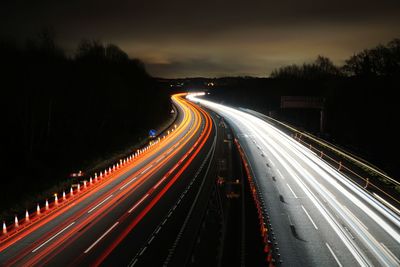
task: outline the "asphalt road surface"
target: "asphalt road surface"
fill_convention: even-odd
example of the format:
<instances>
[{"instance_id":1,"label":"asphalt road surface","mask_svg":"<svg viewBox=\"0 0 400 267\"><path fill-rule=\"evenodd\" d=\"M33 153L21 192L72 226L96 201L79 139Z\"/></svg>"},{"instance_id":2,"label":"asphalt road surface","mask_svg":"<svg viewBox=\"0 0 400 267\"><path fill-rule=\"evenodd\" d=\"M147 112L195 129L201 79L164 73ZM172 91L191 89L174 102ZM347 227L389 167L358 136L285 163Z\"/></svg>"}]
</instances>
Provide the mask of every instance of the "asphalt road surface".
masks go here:
<instances>
[{"instance_id":1,"label":"asphalt road surface","mask_svg":"<svg viewBox=\"0 0 400 267\"><path fill-rule=\"evenodd\" d=\"M171 98L179 111L177 126L170 129L170 133L159 141L143 150L117 169L85 186L81 183L79 193L77 188L64 199L60 198L57 203L50 203L49 210L42 208L40 214L32 213L29 222L21 221L19 227L9 227L7 233L0 236L0 266L83 266L90 265L121 266L163 266L187 253L179 247L185 247L191 240L180 242L180 238L186 238L190 222L202 208L200 203L207 195L207 178L214 163L214 155L218 137L213 120L205 111L187 101L180 95L175 95Z\"/></svg>"},{"instance_id":2,"label":"asphalt road surface","mask_svg":"<svg viewBox=\"0 0 400 267\"><path fill-rule=\"evenodd\" d=\"M189 99L214 111L226 119L232 128L248 159L251 169L263 198L266 210L270 217L274 237L274 246L280 254L278 265L287 266L400 266L400 219L398 214L387 208L384 204L320 159L317 155L298 143L292 138L266 122L252 115L233 108L207 101L195 96L189 96Z\"/></svg>"}]
</instances>

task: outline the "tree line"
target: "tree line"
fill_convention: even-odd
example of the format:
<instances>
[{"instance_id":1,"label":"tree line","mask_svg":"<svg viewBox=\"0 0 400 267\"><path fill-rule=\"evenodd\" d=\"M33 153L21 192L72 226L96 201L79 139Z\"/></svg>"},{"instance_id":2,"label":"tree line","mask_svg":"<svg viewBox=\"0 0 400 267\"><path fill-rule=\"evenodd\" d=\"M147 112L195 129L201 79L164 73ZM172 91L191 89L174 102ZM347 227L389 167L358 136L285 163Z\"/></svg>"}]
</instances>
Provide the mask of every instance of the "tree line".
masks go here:
<instances>
[{"instance_id":1,"label":"tree line","mask_svg":"<svg viewBox=\"0 0 400 267\"><path fill-rule=\"evenodd\" d=\"M291 65L282 67L273 71L269 78L227 78L214 80L216 86L211 89L211 95L215 100L235 106L248 107L290 123L300 129L307 130L368 160L387 172L391 176L400 178L400 167L397 157L393 157L397 152L396 141L398 137L397 113L399 114L398 95L400 80L400 39L395 39L385 45L378 45L373 48L364 50L349 57L342 66L336 66L328 57L318 56L315 61L301 65ZM325 99L326 130L323 134L319 132L319 125L320 111L316 109L287 109L281 108L281 96L317 96Z\"/></svg>"},{"instance_id":2,"label":"tree line","mask_svg":"<svg viewBox=\"0 0 400 267\"><path fill-rule=\"evenodd\" d=\"M318 56L316 60L310 63L305 63L302 65L297 65L295 64L281 67L272 71L270 75L271 78L284 79L303 79L307 80L330 79L340 77L393 77L400 74L400 39L394 39L386 45L379 45L373 48L364 50L351 56L351 57L346 60L344 65L340 67L335 65L329 58L322 56Z\"/></svg>"},{"instance_id":3,"label":"tree line","mask_svg":"<svg viewBox=\"0 0 400 267\"><path fill-rule=\"evenodd\" d=\"M20 201L29 201L34 195L67 178L69 173L86 167L96 161L103 160L112 152L137 142L146 136L148 130L165 121L170 111L169 92L160 87L157 83L146 71L144 65L140 60L131 58L116 45L93 40L82 40L73 53L67 53L56 44L54 36L48 30L22 43L8 40L0 40L1 88L3 113L2 111L3 137L1 141L1 150L5 158L1 163L2 174L1 178L2 188L8 192L0 196L0 211Z\"/></svg>"}]
</instances>

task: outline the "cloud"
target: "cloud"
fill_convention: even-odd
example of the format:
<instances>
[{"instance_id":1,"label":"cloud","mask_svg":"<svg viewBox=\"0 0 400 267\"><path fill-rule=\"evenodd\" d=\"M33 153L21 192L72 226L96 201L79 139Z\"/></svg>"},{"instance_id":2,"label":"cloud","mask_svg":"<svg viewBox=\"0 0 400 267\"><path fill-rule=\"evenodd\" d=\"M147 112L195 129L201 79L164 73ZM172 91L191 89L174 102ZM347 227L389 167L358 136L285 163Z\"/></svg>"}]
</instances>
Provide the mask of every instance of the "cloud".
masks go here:
<instances>
[{"instance_id":1,"label":"cloud","mask_svg":"<svg viewBox=\"0 0 400 267\"><path fill-rule=\"evenodd\" d=\"M265 76L274 68L289 62L297 63L314 58L317 54L323 54L332 58L336 63L340 63L354 52L400 36L400 0L342 0L330 1L300 0L296 1L288 0L273 1L269 0L214 0L192 1L183 0L123 1L88 0L30 1L26 0L6 1L0 9L0 28L2 35L13 35L20 38L33 35L45 27L52 27L57 31L58 41L70 51L81 38L91 38L115 43L128 52L130 56L143 59L153 75L162 76L195 76L248 74Z\"/></svg>"}]
</instances>

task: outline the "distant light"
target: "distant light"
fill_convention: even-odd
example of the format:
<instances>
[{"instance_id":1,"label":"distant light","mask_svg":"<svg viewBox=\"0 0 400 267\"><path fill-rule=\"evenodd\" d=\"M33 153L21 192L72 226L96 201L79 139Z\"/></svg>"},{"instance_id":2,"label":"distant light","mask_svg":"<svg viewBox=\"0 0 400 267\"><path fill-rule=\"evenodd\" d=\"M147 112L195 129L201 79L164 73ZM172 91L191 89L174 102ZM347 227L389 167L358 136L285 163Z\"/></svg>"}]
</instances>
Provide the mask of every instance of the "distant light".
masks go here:
<instances>
[{"instance_id":1,"label":"distant light","mask_svg":"<svg viewBox=\"0 0 400 267\"><path fill-rule=\"evenodd\" d=\"M199 96L203 96L207 93L203 92L190 92L192 93L188 93L188 96L187 94L186 98L191 99L194 97Z\"/></svg>"},{"instance_id":2,"label":"distant light","mask_svg":"<svg viewBox=\"0 0 400 267\"><path fill-rule=\"evenodd\" d=\"M71 177L81 177L85 174L80 170L79 172L70 174Z\"/></svg>"}]
</instances>

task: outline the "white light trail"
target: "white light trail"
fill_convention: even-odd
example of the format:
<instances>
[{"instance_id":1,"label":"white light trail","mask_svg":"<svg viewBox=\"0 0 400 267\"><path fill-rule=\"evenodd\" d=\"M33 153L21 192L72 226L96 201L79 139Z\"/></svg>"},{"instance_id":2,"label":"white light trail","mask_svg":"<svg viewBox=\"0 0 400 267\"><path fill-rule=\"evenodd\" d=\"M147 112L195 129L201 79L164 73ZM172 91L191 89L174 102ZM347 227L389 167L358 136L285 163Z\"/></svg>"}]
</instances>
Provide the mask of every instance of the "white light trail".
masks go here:
<instances>
[{"instance_id":1,"label":"white light trail","mask_svg":"<svg viewBox=\"0 0 400 267\"><path fill-rule=\"evenodd\" d=\"M250 114L189 95L188 99L202 104L215 111L237 126L243 136L254 136L253 142L258 149L268 151L279 164L290 174L286 177L293 179L300 189L304 191L316 208L327 221L361 266L368 266L372 264L361 248L349 237L347 229L342 222L346 224L371 253L382 265L395 266L400 261L390 251L369 232L367 226L347 207L343 206L341 202L350 202L357 213L363 213L375 222L376 226L388 234L394 241L400 244L400 219L398 215L386 206L375 197L355 184L349 179L322 160L315 154L272 125ZM316 229L316 225L303 207L304 210ZM331 209L327 209L320 199L327 203ZM297 197L292 188L287 184L290 190L297 199ZM336 219L336 215L340 216L341 223ZM283 179L283 176L277 168L276 170ZM268 154L263 152L264 156Z\"/></svg>"}]
</instances>

